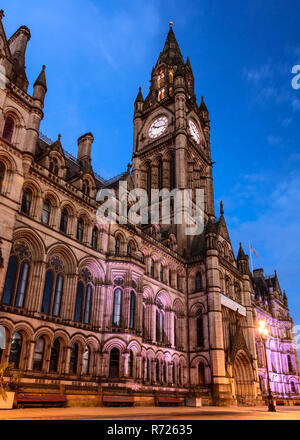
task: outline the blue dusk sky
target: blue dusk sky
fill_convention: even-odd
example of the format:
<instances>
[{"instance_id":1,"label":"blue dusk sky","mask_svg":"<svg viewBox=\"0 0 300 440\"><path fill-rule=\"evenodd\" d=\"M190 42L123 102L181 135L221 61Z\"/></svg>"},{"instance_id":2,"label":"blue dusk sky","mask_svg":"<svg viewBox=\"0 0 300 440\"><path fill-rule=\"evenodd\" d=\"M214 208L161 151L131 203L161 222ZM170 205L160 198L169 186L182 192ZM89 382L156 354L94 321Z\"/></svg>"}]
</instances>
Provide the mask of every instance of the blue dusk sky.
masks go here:
<instances>
[{"instance_id":1,"label":"blue dusk sky","mask_svg":"<svg viewBox=\"0 0 300 440\"><path fill-rule=\"evenodd\" d=\"M61 132L63 147L73 154L77 155L77 137L90 130L95 136L92 154L93 168L107 179L125 170L131 159L133 130L133 104L140 86L145 97L148 91L151 71L162 49L168 32L170 19L175 23L173 28L184 58L189 55L195 78L195 87L199 104L202 94L210 111L212 160L216 161L214 168L214 186L217 213L220 199L224 202L225 215L235 254L241 240L247 253L249 239L260 256L252 260L255 268L263 267L267 276L277 271L282 289L286 289L295 325L300 325L300 174L299 124L300 118L300 91L292 88L292 67L300 63L300 6L298 0L226 0L179 1L175 0L124 1L70 0L61 1L11 0L1 2L5 13L3 21L8 38L21 25L26 25L32 30L26 58L27 72L30 83L29 92L42 67L45 63L48 89L45 102L45 116L40 130L54 141Z\"/></svg>"}]
</instances>

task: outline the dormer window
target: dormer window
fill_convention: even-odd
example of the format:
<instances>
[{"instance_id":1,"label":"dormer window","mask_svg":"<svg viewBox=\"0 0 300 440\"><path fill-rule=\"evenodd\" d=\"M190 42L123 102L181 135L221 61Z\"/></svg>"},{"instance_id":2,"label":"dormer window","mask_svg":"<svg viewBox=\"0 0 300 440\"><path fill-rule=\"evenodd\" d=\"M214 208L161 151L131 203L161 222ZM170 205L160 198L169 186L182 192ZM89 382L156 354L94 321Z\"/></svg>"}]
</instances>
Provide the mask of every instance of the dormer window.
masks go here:
<instances>
[{"instance_id":1,"label":"dormer window","mask_svg":"<svg viewBox=\"0 0 300 440\"><path fill-rule=\"evenodd\" d=\"M53 157L50 160L49 167L49 171L56 175L57 177L58 175L59 169L58 165L58 161L57 158Z\"/></svg>"},{"instance_id":2,"label":"dormer window","mask_svg":"<svg viewBox=\"0 0 300 440\"><path fill-rule=\"evenodd\" d=\"M82 191L84 194L89 196L90 194L90 187L89 182L86 178L83 182L82 189Z\"/></svg>"}]
</instances>

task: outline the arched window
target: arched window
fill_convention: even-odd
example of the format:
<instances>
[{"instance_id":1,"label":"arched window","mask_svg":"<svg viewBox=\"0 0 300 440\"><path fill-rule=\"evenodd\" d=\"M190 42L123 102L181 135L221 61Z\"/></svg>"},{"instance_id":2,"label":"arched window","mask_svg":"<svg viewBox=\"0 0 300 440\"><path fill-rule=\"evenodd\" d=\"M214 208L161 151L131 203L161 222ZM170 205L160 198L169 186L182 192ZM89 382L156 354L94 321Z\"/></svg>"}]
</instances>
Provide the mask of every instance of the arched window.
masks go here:
<instances>
[{"instance_id":1,"label":"arched window","mask_svg":"<svg viewBox=\"0 0 300 440\"><path fill-rule=\"evenodd\" d=\"M293 374L293 366L291 360L291 356L289 355L287 355L288 367L288 372L291 374Z\"/></svg>"},{"instance_id":2,"label":"arched window","mask_svg":"<svg viewBox=\"0 0 300 440\"><path fill-rule=\"evenodd\" d=\"M164 269L163 265L161 263L160 270L160 281L164 282L162 281L164 281L163 277L163 273Z\"/></svg>"},{"instance_id":3,"label":"arched window","mask_svg":"<svg viewBox=\"0 0 300 440\"><path fill-rule=\"evenodd\" d=\"M163 382L167 383L167 365L165 361L163 363Z\"/></svg>"},{"instance_id":4,"label":"arched window","mask_svg":"<svg viewBox=\"0 0 300 440\"><path fill-rule=\"evenodd\" d=\"M117 348L113 348L110 353L109 375L111 377L119 377L119 351Z\"/></svg>"},{"instance_id":5,"label":"arched window","mask_svg":"<svg viewBox=\"0 0 300 440\"><path fill-rule=\"evenodd\" d=\"M175 314L174 317L174 346L176 347L178 343L177 325L177 318Z\"/></svg>"},{"instance_id":6,"label":"arched window","mask_svg":"<svg viewBox=\"0 0 300 440\"><path fill-rule=\"evenodd\" d=\"M174 189L176 184L175 173L175 158L174 153L172 153L170 159L170 190Z\"/></svg>"},{"instance_id":7,"label":"arched window","mask_svg":"<svg viewBox=\"0 0 300 440\"><path fill-rule=\"evenodd\" d=\"M90 194L90 188L89 181L85 179L83 182L82 189L82 190L84 194L89 196Z\"/></svg>"},{"instance_id":8,"label":"arched window","mask_svg":"<svg viewBox=\"0 0 300 440\"><path fill-rule=\"evenodd\" d=\"M198 365L198 372L199 384L201 385L205 385L205 367L203 363L204 362L200 362Z\"/></svg>"},{"instance_id":9,"label":"arched window","mask_svg":"<svg viewBox=\"0 0 300 440\"><path fill-rule=\"evenodd\" d=\"M11 142L14 129L14 121L12 117L8 116L5 121L2 137L9 142Z\"/></svg>"},{"instance_id":10,"label":"arched window","mask_svg":"<svg viewBox=\"0 0 300 440\"><path fill-rule=\"evenodd\" d=\"M200 314L197 318L196 322L197 330L197 345L198 347L202 347L204 345L203 328L203 321L202 314Z\"/></svg>"},{"instance_id":11,"label":"arched window","mask_svg":"<svg viewBox=\"0 0 300 440\"><path fill-rule=\"evenodd\" d=\"M3 294L2 301L5 304L11 304L13 296L14 287L16 279L16 275L18 266L18 261L16 257L15 256L11 256L9 260L6 276L6 280L5 282Z\"/></svg>"},{"instance_id":12,"label":"arched window","mask_svg":"<svg viewBox=\"0 0 300 440\"><path fill-rule=\"evenodd\" d=\"M14 368L19 368L20 360L22 345L22 336L20 333L16 332L13 336L10 349L9 359L8 363L12 363L14 364Z\"/></svg>"},{"instance_id":13,"label":"arched window","mask_svg":"<svg viewBox=\"0 0 300 440\"><path fill-rule=\"evenodd\" d=\"M60 350L60 343L59 339L56 339L53 344L52 349L51 347L50 362L50 368L49 366L50 372L57 372L58 370L58 365Z\"/></svg>"},{"instance_id":14,"label":"arched window","mask_svg":"<svg viewBox=\"0 0 300 440\"><path fill-rule=\"evenodd\" d=\"M195 283L195 291L197 292L202 290L201 275L199 272L196 274Z\"/></svg>"},{"instance_id":15,"label":"arched window","mask_svg":"<svg viewBox=\"0 0 300 440\"><path fill-rule=\"evenodd\" d=\"M83 240L84 224L84 222L82 218L79 218L77 224L77 231L76 236L77 240L78 240L82 242Z\"/></svg>"},{"instance_id":16,"label":"arched window","mask_svg":"<svg viewBox=\"0 0 300 440\"><path fill-rule=\"evenodd\" d=\"M0 193L2 192L4 180L5 174L5 170L6 170L4 165L1 161L0 164Z\"/></svg>"},{"instance_id":17,"label":"arched window","mask_svg":"<svg viewBox=\"0 0 300 440\"><path fill-rule=\"evenodd\" d=\"M93 248L96 249L97 249L98 245L98 229L95 225L92 232L92 241L91 243Z\"/></svg>"},{"instance_id":18,"label":"arched window","mask_svg":"<svg viewBox=\"0 0 300 440\"><path fill-rule=\"evenodd\" d=\"M149 383L151 376L151 362L149 358L147 358L146 376L146 379Z\"/></svg>"},{"instance_id":19,"label":"arched window","mask_svg":"<svg viewBox=\"0 0 300 440\"><path fill-rule=\"evenodd\" d=\"M159 382L160 380L160 363L158 358L156 361L156 382Z\"/></svg>"},{"instance_id":20,"label":"arched window","mask_svg":"<svg viewBox=\"0 0 300 440\"><path fill-rule=\"evenodd\" d=\"M21 207L21 211L26 214L28 215L30 214L30 210L32 199L32 191L29 189L24 189L23 194Z\"/></svg>"},{"instance_id":21,"label":"arched window","mask_svg":"<svg viewBox=\"0 0 300 440\"><path fill-rule=\"evenodd\" d=\"M23 261L21 264L19 277L17 289L16 293L15 306L19 307L23 307L27 288L29 272L29 268L30 268L29 264L27 261Z\"/></svg>"},{"instance_id":22,"label":"arched window","mask_svg":"<svg viewBox=\"0 0 300 440\"><path fill-rule=\"evenodd\" d=\"M148 202L152 201L151 200L151 196L152 180L152 175L151 166L149 163L147 166L147 186Z\"/></svg>"},{"instance_id":23,"label":"arched window","mask_svg":"<svg viewBox=\"0 0 300 440\"><path fill-rule=\"evenodd\" d=\"M296 389L295 384L294 382L291 382L291 389L292 393L296 394L294 393L296 393Z\"/></svg>"},{"instance_id":24,"label":"arched window","mask_svg":"<svg viewBox=\"0 0 300 440\"><path fill-rule=\"evenodd\" d=\"M113 314L113 318L112 325L116 327L120 327L121 325L121 319L122 299L122 290L119 288L117 288L114 292Z\"/></svg>"},{"instance_id":25,"label":"arched window","mask_svg":"<svg viewBox=\"0 0 300 440\"><path fill-rule=\"evenodd\" d=\"M89 373L90 354L90 350L87 346L83 353L82 364L82 373L86 375Z\"/></svg>"},{"instance_id":26,"label":"arched window","mask_svg":"<svg viewBox=\"0 0 300 440\"><path fill-rule=\"evenodd\" d=\"M117 237L115 240L115 255L119 255L120 251L120 239Z\"/></svg>"},{"instance_id":27,"label":"arched window","mask_svg":"<svg viewBox=\"0 0 300 440\"><path fill-rule=\"evenodd\" d=\"M133 370L134 360L134 356L132 350L130 350L128 361L128 371L129 377L133 377Z\"/></svg>"},{"instance_id":28,"label":"arched window","mask_svg":"<svg viewBox=\"0 0 300 440\"><path fill-rule=\"evenodd\" d=\"M151 259L150 266L150 273L152 278L154 278L155 273L154 266L154 261L155 260Z\"/></svg>"},{"instance_id":29,"label":"arched window","mask_svg":"<svg viewBox=\"0 0 300 440\"><path fill-rule=\"evenodd\" d=\"M169 270L169 284L171 287L172 283L172 272L170 268Z\"/></svg>"},{"instance_id":30,"label":"arched window","mask_svg":"<svg viewBox=\"0 0 300 440\"><path fill-rule=\"evenodd\" d=\"M78 345L76 342L72 345L71 351L70 362L70 373L76 374L77 373L78 355L79 350Z\"/></svg>"},{"instance_id":31,"label":"arched window","mask_svg":"<svg viewBox=\"0 0 300 440\"><path fill-rule=\"evenodd\" d=\"M143 304L142 309L142 338L145 338L146 336L146 326L145 322L146 312L146 308L145 304Z\"/></svg>"},{"instance_id":32,"label":"arched window","mask_svg":"<svg viewBox=\"0 0 300 440\"><path fill-rule=\"evenodd\" d=\"M75 313L74 320L80 322L82 317L82 312L83 298L84 286L82 282L80 280L77 285L77 291L75 309Z\"/></svg>"},{"instance_id":33,"label":"arched window","mask_svg":"<svg viewBox=\"0 0 300 440\"><path fill-rule=\"evenodd\" d=\"M86 288L85 300L84 315L84 323L87 324L90 322L90 314L92 298L92 289L91 285L88 285Z\"/></svg>"},{"instance_id":34,"label":"arched window","mask_svg":"<svg viewBox=\"0 0 300 440\"><path fill-rule=\"evenodd\" d=\"M35 345L34 355L33 356L33 370L41 371L42 369L44 356L45 342L44 338L42 337L38 339Z\"/></svg>"},{"instance_id":35,"label":"arched window","mask_svg":"<svg viewBox=\"0 0 300 440\"><path fill-rule=\"evenodd\" d=\"M182 369L180 363L178 366L178 382L181 386L182 382Z\"/></svg>"},{"instance_id":36,"label":"arched window","mask_svg":"<svg viewBox=\"0 0 300 440\"><path fill-rule=\"evenodd\" d=\"M59 170L58 161L56 157L52 157L50 160L49 167L49 171L56 175L57 177L58 175Z\"/></svg>"},{"instance_id":37,"label":"arched window","mask_svg":"<svg viewBox=\"0 0 300 440\"><path fill-rule=\"evenodd\" d=\"M127 248L127 256L131 256L132 250L131 245L132 244L128 243Z\"/></svg>"},{"instance_id":38,"label":"arched window","mask_svg":"<svg viewBox=\"0 0 300 440\"><path fill-rule=\"evenodd\" d=\"M59 274L56 279L56 283L54 295L54 299L52 312L53 316L59 316L60 312L61 301L63 289L64 279L63 275Z\"/></svg>"},{"instance_id":39,"label":"arched window","mask_svg":"<svg viewBox=\"0 0 300 440\"><path fill-rule=\"evenodd\" d=\"M46 273L44 289L42 307L42 313L44 313L49 314L50 310L51 299L52 293L53 288L54 274L52 270L48 270Z\"/></svg>"},{"instance_id":40,"label":"arched window","mask_svg":"<svg viewBox=\"0 0 300 440\"><path fill-rule=\"evenodd\" d=\"M44 202L42 214L42 221L43 223L48 225L49 224L51 209L51 203L47 198Z\"/></svg>"},{"instance_id":41,"label":"arched window","mask_svg":"<svg viewBox=\"0 0 300 440\"><path fill-rule=\"evenodd\" d=\"M64 233L67 233L68 217L68 211L65 209L64 209L61 214L60 227L60 231Z\"/></svg>"},{"instance_id":42,"label":"arched window","mask_svg":"<svg viewBox=\"0 0 300 440\"><path fill-rule=\"evenodd\" d=\"M156 311L156 341L159 342L164 342L165 337L164 332L164 311L162 310L162 306L161 302L158 302L157 308Z\"/></svg>"},{"instance_id":43,"label":"arched window","mask_svg":"<svg viewBox=\"0 0 300 440\"><path fill-rule=\"evenodd\" d=\"M163 163L161 158L159 158L158 161L158 188L160 191L163 187Z\"/></svg>"},{"instance_id":44,"label":"arched window","mask_svg":"<svg viewBox=\"0 0 300 440\"><path fill-rule=\"evenodd\" d=\"M133 291L131 291L130 296L130 309L129 324L129 328L132 329L134 328L135 321L134 323L135 317L135 292Z\"/></svg>"}]
</instances>

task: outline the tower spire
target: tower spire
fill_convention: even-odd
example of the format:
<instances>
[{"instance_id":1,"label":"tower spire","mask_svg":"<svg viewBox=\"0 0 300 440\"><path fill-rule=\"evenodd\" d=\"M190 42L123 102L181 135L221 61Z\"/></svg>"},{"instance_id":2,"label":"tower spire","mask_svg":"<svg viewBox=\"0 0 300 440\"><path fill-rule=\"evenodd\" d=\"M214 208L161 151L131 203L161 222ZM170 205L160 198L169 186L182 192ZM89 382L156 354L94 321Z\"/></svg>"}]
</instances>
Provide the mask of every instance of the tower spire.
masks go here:
<instances>
[{"instance_id":1,"label":"tower spire","mask_svg":"<svg viewBox=\"0 0 300 440\"><path fill-rule=\"evenodd\" d=\"M178 44L173 30L173 23L171 20L169 23L170 28L164 45L163 51L161 52L157 62L157 65L159 62L163 62L168 65L184 65L184 61Z\"/></svg>"}]
</instances>

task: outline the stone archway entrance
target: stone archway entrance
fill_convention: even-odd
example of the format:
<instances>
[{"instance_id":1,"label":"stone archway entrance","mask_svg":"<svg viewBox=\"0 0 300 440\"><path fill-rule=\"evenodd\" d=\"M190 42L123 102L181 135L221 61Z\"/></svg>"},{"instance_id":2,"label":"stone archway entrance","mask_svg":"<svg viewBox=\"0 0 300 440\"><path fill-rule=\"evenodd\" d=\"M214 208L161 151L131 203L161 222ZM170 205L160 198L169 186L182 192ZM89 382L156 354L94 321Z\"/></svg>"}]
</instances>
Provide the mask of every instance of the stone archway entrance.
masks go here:
<instances>
[{"instance_id":1,"label":"stone archway entrance","mask_svg":"<svg viewBox=\"0 0 300 440\"><path fill-rule=\"evenodd\" d=\"M233 371L235 391L236 399L239 404L254 404L255 394L253 369L250 360L248 356L244 351L240 350L236 355L233 365Z\"/></svg>"}]
</instances>

